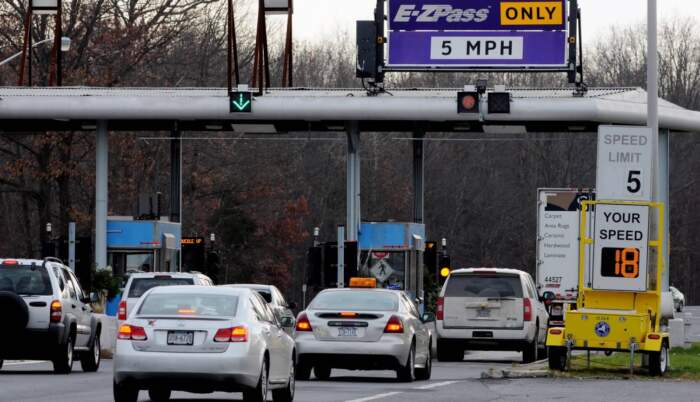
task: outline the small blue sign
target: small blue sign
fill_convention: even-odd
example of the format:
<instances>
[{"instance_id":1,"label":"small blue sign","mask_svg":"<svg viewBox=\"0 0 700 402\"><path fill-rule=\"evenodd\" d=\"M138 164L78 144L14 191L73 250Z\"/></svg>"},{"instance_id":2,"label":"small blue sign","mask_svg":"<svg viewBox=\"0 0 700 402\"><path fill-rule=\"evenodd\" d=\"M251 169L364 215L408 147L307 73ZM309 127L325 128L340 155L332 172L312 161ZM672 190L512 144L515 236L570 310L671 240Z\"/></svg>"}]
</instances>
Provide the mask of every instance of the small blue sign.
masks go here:
<instances>
[{"instance_id":1,"label":"small blue sign","mask_svg":"<svg viewBox=\"0 0 700 402\"><path fill-rule=\"evenodd\" d=\"M610 325L606 322L602 321L598 323L597 323L595 327L595 334L602 338L607 337L610 333L610 329L611 331Z\"/></svg>"}]
</instances>

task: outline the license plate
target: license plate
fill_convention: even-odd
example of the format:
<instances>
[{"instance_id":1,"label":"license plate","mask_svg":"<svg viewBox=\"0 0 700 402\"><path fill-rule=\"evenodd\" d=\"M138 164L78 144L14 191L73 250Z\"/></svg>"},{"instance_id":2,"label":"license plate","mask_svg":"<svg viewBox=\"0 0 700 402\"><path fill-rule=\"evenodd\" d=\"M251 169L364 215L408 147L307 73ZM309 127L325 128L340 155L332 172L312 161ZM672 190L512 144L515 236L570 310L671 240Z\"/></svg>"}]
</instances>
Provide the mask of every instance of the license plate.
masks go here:
<instances>
[{"instance_id":1,"label":"license plate","mask_svg":"<svg viewBox=\"0 0 700 402\"><path fill-rule=\"evenodd\" d=\"M478 311L478 318L486 318L490 317L491 313L490 315L491 311L488 309L481 309L479 310Z\"/></svg>"},{"instance_id":2,"label":"license plate","mask_svg":"<svg viewBox=\"0 0 700 402\"><path fill-rule=\"evenodd\" d=\"M338 329L338 336L341 337L357 337L358 335L358 330L357 328L349 327L341 327L339 328Z\"/></svg>"},{"instance_id":3,"label":"license plate","mask_svg":"<svg viewBox=\"0 0 700 402\"><path fill-rule=\"evenodd\" d=\"M170 345L193 345L194 336L194 332L190 331L168 331L167 342Z\"/></svg>"}]
</instances>

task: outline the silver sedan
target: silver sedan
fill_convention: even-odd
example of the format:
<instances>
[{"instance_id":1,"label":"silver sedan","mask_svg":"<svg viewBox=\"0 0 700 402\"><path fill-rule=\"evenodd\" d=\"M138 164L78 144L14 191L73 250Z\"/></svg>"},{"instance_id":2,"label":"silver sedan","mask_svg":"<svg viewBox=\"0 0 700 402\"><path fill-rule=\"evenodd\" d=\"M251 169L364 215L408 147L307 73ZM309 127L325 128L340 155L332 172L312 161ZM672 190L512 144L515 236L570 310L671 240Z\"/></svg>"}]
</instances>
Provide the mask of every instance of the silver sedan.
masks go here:
<instances>
[{"instance_id":1,"label":"silver sedan","mask_svg":"<svg viewBox=\"0 0 700 402\"><path fill-rule=\"evenodd\" d=\"M245 401L265 401L270 389L275 402L293 400L295 388L295 343L284 331L267 305L257 292L246 289L219 288L199 286L172 286L151 289L141 298L130 316L119 328L114 364L114 398L116 402L137 402L139 390L148 390L152 402L168 401L172 391L207 393L218 391L243 393Z\"/></svg>"},{"instance_id":2,"label":"silver sedan","mask_svg":"<svg viewBox=\"0 0 700 402\"><path fill-rule=\"evenodd\" d=\"M330 378L332 368L356 370L395 370L399 380L407 382L430 379L432 365L431 346L431 332L424 323L431 320L429 316L421 317L416 306L404 292L381 289L329 289L321 292L313 300L306 311L301 312L297 318L295 337L298 356L297 379L309 380L312 369L316 378L323 380Z\"/></svg>"}]
</instances>

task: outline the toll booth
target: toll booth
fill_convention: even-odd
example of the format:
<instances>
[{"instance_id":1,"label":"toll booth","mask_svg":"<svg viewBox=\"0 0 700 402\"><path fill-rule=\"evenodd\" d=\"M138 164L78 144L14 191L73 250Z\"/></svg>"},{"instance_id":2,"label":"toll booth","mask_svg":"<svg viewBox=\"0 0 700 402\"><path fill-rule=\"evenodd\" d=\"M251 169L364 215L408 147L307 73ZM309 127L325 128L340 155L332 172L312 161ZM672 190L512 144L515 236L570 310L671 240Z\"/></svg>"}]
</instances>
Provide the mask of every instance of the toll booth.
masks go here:
<instances>
[{"instance_id":1,"label":"toll booth","mask_svg":"<svg viewBox=\"0 0 700 402\"><path fill-rule=\"evenodd\" d=\"M149 220L135 220L129 217L110 217L107 223L108 266L112 267L112 271L115 276L124 276L128 271L162 272L179 272L181 261L181 224L170 222L166 220L155 221Z\"/></svg>"},{"instance_id":2,"label":"toll booth","mask_svg":"<svg viewBox=\"0 0 700 402\"><path fill-rule=\"evenodd\" d=\"M358 239L360 258L359 274L363 276L376 278L378 287L404 290L414 298L424 299L423 282L423 254L425 250L425 225L416 223L386 222L361 222Z\"/></svg>"}]
</instances>

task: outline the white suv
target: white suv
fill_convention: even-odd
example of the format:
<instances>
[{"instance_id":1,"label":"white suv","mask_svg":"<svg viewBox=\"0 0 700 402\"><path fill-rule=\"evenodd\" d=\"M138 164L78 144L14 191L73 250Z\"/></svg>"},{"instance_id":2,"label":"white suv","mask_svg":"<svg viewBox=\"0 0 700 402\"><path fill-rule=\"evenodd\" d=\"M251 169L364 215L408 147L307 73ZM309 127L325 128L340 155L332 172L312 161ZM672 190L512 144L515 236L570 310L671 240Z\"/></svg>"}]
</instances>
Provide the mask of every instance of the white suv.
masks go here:
<instances>
[{"instance_id":1,"label":"white suv","mask_svg":"<svg viewBox=\"0 0 700 402\"><path fill-rule=\"evenodd\" d=\"M548 316L545 306L539 299L534 282L529 274L520 270L496 268L456 269L449 276L441 291L438 301L436 314L437 340L437 353L439 361L459 361L463 360L465 350L490 350L523 351L523 362L531 362L541 358L546 356L546 335Z\"/></svg>"},{"instance_id":2,"label":"white suv","mask_svg":"<svg viewBox=\"0 0 700 402\"><path fill-rule=\"evenodd\" d=\"M142 295L152 288L161 286L188 285L213 286L212 280L208 277L198 272L182 273L160 272L138 272L130 275L123 290L122 295L118 310L118 324L121 325L122 321L126 320L129 314Z\"/></svg>"},{"instance_id":3,"label":"white suv","mask_svg":"<svg viewBox=\"0 0 700 402\"><path fill-rule=\"evenodd\" d=\"M101 325L98 319L93 315L90 303L96 299L96 295L86 296L74 274L59 259L49 258L43 260L15 259L0 259L0 311L2 311L2 331L0 331L0 368L4 360L52 360L55 373L67 374L72 371L74 357L79 357L84 372L94 372L98 370L100 362L100 339Z\"/></svg>"}]
</instances>

